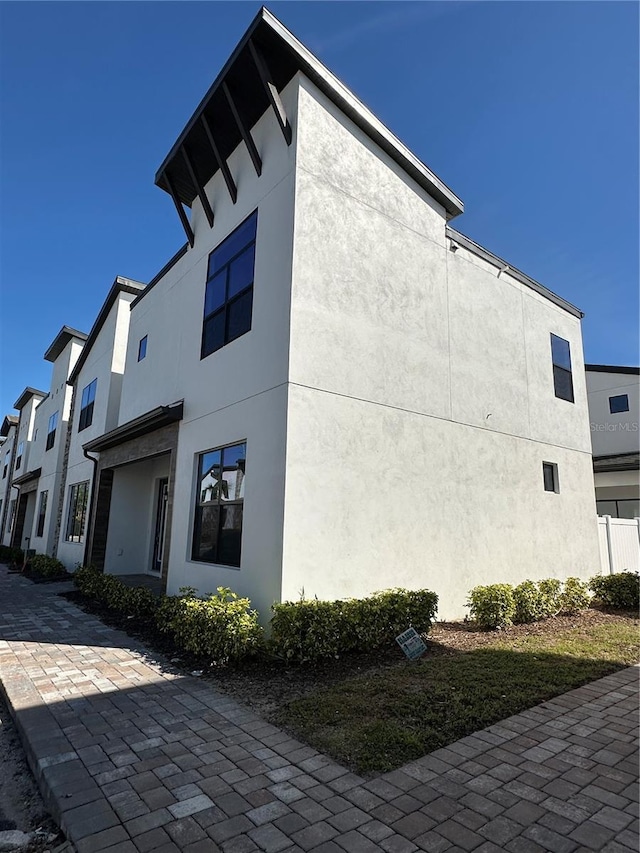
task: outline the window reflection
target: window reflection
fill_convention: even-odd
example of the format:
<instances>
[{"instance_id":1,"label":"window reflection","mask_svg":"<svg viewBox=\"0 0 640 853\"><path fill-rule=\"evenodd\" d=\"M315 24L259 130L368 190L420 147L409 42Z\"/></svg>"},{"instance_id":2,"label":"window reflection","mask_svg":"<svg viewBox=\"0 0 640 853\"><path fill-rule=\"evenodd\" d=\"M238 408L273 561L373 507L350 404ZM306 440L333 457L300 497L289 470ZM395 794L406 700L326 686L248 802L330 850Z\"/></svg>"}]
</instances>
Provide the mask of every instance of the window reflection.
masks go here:
<instances>
[{"instance_id":1,"label":"window reflection","mask_svg":"<svg viewBox=\"0 0 640 853\"><path fill-rule=\"evenodd\" d=\"M246 444L243 443L199 454L198 493L192 551L192 559L232 566L240 566L241 540L245 478Z\"/></svg>"}]
</instances>

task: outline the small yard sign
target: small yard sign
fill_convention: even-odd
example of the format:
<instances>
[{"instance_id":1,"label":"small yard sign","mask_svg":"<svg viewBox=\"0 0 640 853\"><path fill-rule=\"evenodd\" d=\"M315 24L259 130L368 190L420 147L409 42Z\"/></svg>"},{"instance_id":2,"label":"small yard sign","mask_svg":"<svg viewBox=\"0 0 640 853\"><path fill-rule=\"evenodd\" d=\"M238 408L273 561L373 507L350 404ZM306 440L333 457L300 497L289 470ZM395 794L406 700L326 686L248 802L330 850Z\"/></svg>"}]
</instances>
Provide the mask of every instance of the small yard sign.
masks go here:
<instances>
[{"instance_id":1,"label":"small yard sign","mask_svg":"<svg viewBox=\"0 0 640 853\"><path fill-rule=\"evenodd\" d=\"M423 655L427 648L425 643L415 629L411 627L396 637L396 640L401 647L405 654L411 661L419 658Z\"/></svg>"}]
</instances>

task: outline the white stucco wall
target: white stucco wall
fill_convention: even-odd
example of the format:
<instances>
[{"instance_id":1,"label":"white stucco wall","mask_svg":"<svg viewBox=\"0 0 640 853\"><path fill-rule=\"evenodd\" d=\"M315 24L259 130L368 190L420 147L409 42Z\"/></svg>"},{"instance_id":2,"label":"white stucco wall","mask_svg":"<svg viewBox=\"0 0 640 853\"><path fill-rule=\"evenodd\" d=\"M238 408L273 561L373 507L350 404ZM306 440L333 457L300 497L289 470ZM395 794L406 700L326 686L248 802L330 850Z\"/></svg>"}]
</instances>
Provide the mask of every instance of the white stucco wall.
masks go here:
<instances>
[{"instance_id":1,"label":"white stucco wall","mask_svg":"<svg viewBox=\"0 0 640 853\"><path fill-rule=\"evenodd\" d=\"M609 455L638 452L640 448L640 434L639 430L640 412L640 377L628 374L587 371L586 378L591 426L591 438L594 456ZM625 394L629 397L629 411L611 415L609 398Z\"/></svg>"},{"instance_id":2,"label":"white stucco wall","mask_svg":"<svg viewBox=\"0 0 640 853\"><path fill-rule=\"evenodd\" d=\"M481 583L594 573L599 565L585 384L579 320L464 249L450 253L441 209L429 199L305 80L300 94L289 390L282 597L360 595L391 586L430 587L440 594L440 618L462 615L468 589ZM552 332L570 341L576 403L572 404L554 397L550 339ZM542 461L559 464L560 495L543 491Z\"/></svg>"}]
</instances>

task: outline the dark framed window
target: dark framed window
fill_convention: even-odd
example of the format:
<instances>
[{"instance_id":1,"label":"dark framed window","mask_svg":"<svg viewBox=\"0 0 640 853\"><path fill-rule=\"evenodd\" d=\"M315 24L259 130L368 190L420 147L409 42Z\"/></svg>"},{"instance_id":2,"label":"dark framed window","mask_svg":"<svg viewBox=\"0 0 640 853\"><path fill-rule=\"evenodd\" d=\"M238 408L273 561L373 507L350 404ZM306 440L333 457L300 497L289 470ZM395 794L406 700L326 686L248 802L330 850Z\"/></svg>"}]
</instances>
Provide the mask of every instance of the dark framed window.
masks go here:
<instances>
[{"instance_id":1,"label":"dark framed window","mask_svg":"<svg viewBox=\"0 0 640 853\"><path fill-rule=\"evenodd\" d=\"M69 493L69 502L65 534L66 541L79 543L83 541L86 517L87 501L89 486L89 481L78 483L70 486Z\"/></svg>"},{"instance_id":2,"label":"dark framed window","mask_svg":"<svg viewBox=\"0 0 640 853\"><path fill-rule=\"evenodd\" d=\"M10 459L11 453L12 452L8 451L5 453L3 469L2 478L5 479L7 475Z\"/></svg>"},{"instance_id":3,"label":"dark framed window","mask_svg":"<svg viewBox=\"0 0 640 853\"><path fill-rule=\"evenodd\" d=\"M255 211L209 255L205 295L201 353L201 358L204 358L247 332L251 329L257 211Z\"/></svg>"},{"instance_id":4,"label":"dark framed window","mask_svg":"<svg viewBox=\"0 0 640 853\"><path fill-rule=\"evenodd\" d=\"M241 559L241 544L246 461L246 442L205 452L198 456L197 490L192 549L192 559L197 561L239 567Z\"/></svg>"},{"instance_id":5,"label":"dark framed window","mask_svg":"<svg viewBox=\"0 0 640 853\"><path fill-rule=\"evenodd\" d=\"M42 491L40 495L40 499L36 534L38 537L42 537L44 529L48 497L48 491Z\"/></svg>"},{"instance_id":6,"label":"dark framed window","mask_svg":"<svg viewBox=\"0 0 640 853\"><path fill-rule=\"evenodd\" d=\"M559 493L558 467L556 463L543 462L543 478L544 490L550 492Z\"/></svg>"},{"instance_id":7,"label":"dark framed window","mask_svg":"<svg viewBox=\"0 0 640 853\"><path fill-rule=\"evenodd\" d=\"M48 430L45 450L47 451L53 447L55 442L56 433L58 418L58 412L55 412L50 416L48 424Z\"/></svg>"},{"instance_id":8,"label":"dark framed window","mask_svg":"<svg viewBox=\"0 0 640 853\"><path fill-rule=\"evenodd\" d=\"M146 335L139 341L138 354L138 361L142 360L146 357L148 336Z\"/></svg>"},{"instance_id":9,"label":"dark framed window","mask_svg":"<svg viewBox=\"0 0 640 853\"><path fill-rule=\"evenodd\" d=\"M21 466L24 449L24 441L21 441L18 446L15 464L15 470L17 471Z\"/></svg>"},{"instance_id":10,"label":"dark framed window","mask_svg":"<svg viewBox=\"0 0 640 853\"><path fill-rule=\"evenodd\" d=\"M621 518L632 519L640 517L640 501L637 497L630 499L596 500L597 512L599 516L609 515L615 518Z\"/></svg>"},{"instance_id":11,"label":"dark framed window","mask_svg":"<svg viewBox=\"0 0 640 853\"><path fill-rule=\"evenodd\" d=\"M96 393L97 383L97 379L95 379L83 389L81 400L81 405L79 419L78 432L83 430L91 425L93 416L94 404Z\"/></svg>"},{"instance_id":12,"label":"dark framed window","mask_svg":"<svg viewBox=\"0 0 640 853\"><path fill-rule=\"evenodd\" d=\"M574 403L574 396L570 350L570 346L569 342L551 333L551 346L555 397Z\"/></svg>"},{"instance_id":13,"label":"dark framed window","mask_svg":"<svg viewBox=\"0 0 640 853\"><path fill-rule=\"evenodd\" d=\"M626 394L609 397L609 406L611 414L623 413L629 411L629 403L627 394Z\"/></svg>"}]
</instances>

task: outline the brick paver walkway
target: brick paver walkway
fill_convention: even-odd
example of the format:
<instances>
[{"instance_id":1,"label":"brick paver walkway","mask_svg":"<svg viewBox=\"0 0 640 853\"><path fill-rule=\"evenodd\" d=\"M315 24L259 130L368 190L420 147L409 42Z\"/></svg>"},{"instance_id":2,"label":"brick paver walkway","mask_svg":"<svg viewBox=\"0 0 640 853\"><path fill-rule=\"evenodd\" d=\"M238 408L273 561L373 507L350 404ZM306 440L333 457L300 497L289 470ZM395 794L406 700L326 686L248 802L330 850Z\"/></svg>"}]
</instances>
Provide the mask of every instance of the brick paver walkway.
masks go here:
<instances>
[{"instance_id":1,"label":"brick paver walkway","mask_svg":"<svg viewBox=\"0 0 640 853\"><path fill-rule=\"evenodd\" d=\"M153 657L124 634L107 627L55 594L61 586L35 585L0 568L0 678L49 808L80 853L178 853L241 853L245 851L315 851L319 853L410 853L415 850L525 853L595 851L626 853L638 850L637 669L627 669L513 717L377 779L366 781L301 743L196 678L184 677Z\"/></svg>"}]
</instances>

